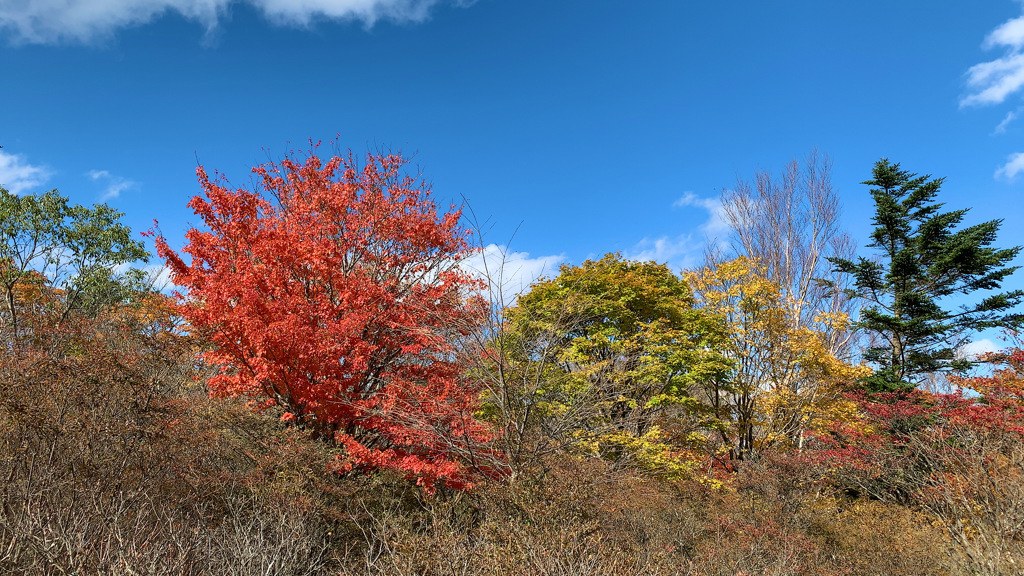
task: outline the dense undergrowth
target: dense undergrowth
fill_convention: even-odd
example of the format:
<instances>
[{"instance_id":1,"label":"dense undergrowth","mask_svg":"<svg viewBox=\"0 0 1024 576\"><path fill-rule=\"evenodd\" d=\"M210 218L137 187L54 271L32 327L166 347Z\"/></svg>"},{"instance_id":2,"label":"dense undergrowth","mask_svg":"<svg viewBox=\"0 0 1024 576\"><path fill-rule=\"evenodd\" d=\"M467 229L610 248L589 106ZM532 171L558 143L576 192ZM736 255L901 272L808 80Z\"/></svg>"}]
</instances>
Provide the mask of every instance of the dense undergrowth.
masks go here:
<instances>
[{"instance_id":1,"label":"dense undergrowth","mask_svg":"<svg viewBox=\"0 0 1024 576\"><path fill-rule=\"evenodd\" d=\"M82 322L37 336L32 344L3 355L0 442L3 505L0 515L0 572L7 574L307 574L385 575L528 574L546 575L601 574L931 574L1008 573L1022 559L1019 533L997 543L980 523L959 542L944 523L941 507L906 494L893 496L856 489L868 476L876 483L898 484L856 467L843 469L821 465L806 453L770 453L731 472L720 487L697 481L667 481L620 469L598 459L556 454L512 477L482 482L471 492L442 489L431 497L409 480L390 473L340 475L329 471L333 447L280 420L280 414L253 411L241 401L208 398L188 339L167 331L144 331L125 318ZM1020 459L986 477L1021 489ZM1021 512L1019 502L1004 501L1003 517ZM990 550L969 549L984 537L990 539ZM885 463L891 475L901 472L894 458ZM996 450L1009 457L1019 444ZM977 482L962 466L959 478Z\"/></svg>"}]
</instances>

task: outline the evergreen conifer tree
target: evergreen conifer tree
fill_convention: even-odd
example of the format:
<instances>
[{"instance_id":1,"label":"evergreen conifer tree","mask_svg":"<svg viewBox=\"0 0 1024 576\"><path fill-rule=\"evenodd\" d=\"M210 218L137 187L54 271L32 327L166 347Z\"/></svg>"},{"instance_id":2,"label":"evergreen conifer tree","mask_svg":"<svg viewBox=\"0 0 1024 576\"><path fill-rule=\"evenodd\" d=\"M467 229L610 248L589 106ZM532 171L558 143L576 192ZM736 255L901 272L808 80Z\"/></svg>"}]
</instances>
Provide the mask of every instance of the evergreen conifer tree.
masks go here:
<instances>
[{"instance_id":1,"label":"evergreen conifer tree","mask_svg":"<svg viewBox=\"0 0 1024 576\"><path fill-rule=\"evenodd\" d=\"M920 176L901 169L899 164L883 159L875 163L872 179L867 181L876 206L870 246L881 252L877 261L859 257L856 262L839 258L830 259L837 270L854 275L856 293L867 302L857 325L873 337L863 357L877 368L863 383L868 390L877 392L913 389L930 373L960 372L970 367L970 360L957 357L956 350L966 342L971 333L988 328L1018 328L1024 320L1024 315L1012 311L1024 298L1024 290L985 294L979 301L977 291L997 291L1003 281L1019 267L1006 265L1020 252L1021 247L1002 249L992 247L1002 220L997 219L957 230L968 210L942 211L943 205L935 200L944 179ZM973 295L975 302L961 305Z\"/></svg>"}]
</instances>

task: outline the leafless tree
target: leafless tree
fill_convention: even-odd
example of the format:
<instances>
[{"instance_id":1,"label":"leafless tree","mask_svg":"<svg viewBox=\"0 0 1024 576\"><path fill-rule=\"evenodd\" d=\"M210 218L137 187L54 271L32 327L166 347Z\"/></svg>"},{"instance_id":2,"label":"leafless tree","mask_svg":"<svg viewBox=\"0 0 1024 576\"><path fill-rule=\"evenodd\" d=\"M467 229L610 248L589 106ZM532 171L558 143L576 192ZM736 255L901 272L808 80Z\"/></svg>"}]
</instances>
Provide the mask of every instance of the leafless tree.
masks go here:
<instances>
[{"instance_id":1,"label":"leafless tree","mask_svg":"<svg viewBox=\"0 0 1024 576\"><path fill-rule=\"evenodd\" d=\"M739 179L734 187L722 193L722 216L731 230L731 247L734 252L758 260L768 278L780 285L794 306L794 318L802 328L817 325L820 312L853 314L853 303L844 291L849 279L832 272L827 258L833 256L851 258L856 247L852 239L841 227L841 205L831 177L832 163L830 158L813 150L803 164L793 159L779 177L768 171L757 171L752 181ZM849 354L852 342L852 332L848 330L828 330L828 344L832 352L843 358Z\"/></svg>"}]
</instances>

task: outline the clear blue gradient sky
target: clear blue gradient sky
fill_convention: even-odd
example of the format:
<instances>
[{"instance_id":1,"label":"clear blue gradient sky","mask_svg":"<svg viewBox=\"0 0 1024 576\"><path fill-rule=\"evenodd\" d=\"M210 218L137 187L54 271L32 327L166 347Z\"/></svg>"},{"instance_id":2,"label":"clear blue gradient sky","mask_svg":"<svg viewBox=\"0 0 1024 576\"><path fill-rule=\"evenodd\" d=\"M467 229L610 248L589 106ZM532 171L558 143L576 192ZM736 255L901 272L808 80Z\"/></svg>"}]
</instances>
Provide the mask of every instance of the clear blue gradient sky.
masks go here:
<instances>
[{"instance_id":1,"label":"clear blue gradient sky","mask_svg":"<svg viewBox=\"0 0 1024 576\"><path fill-rule=\"evenodd\" d=\"M872 207L863 182L881 156L901 162L907 170L947 177L942 198L950 208L973 206L968 222L1005 218L1000 245L1024 244L1024 226L1019 199L1024 186L1024 118L1020 118L1024 80L1024 21L1021 3L1008 0L977 2L810 2L719 2L576 0L547 1L341 0L0 0L0 183L23 194L56 188L80 204L104 200L128 214L126 220L140 232L155 218L177 246L193 215L184 204L199 191L194 174L197 162L245 186L251 166L305 146L308 139L334 140L358 153L379 147L414 154L441 203L468 198L477 214L495 223L485 241L504 244L521 224L511 248L531 255L526 267L579 261L611 251L668 262L676 267L696 264L718 192L759 170L775 170L816 148L834 160L833 180L844 201L844 221L861 246L866 242ZM1023 272L1010 285L1024 287Z\"/></svg>"}]
</instances>

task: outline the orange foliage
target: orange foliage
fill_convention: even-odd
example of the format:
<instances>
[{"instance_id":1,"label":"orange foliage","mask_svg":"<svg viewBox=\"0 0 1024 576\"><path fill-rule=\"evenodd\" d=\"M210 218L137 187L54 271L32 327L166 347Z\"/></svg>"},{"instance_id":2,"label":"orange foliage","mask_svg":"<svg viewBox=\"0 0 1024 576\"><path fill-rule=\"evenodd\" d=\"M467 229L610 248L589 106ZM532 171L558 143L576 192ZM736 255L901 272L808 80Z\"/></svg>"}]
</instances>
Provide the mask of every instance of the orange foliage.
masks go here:
<instances>
[{"instance_id":1,"label":"orange foliage","mask_svg":"<svg viewBox=\"0 0 1024 576\"><path fill-rule=\"evenodd\" d=\"M192 326L216 345L204 358L222 369L208 384L215 395L263 397L287 410L286 420L294 419L345 447L337 470L384 468L403 471L430 489L439 481L459 488L469 485L467 462L474 461L491 431L472 417L479 391L463 378L464 368L455 358L455 341L476 326L483 308L468 295L477 283L457 265L469 253L468 232L459 226L460 212L438 213L426 187L401 173L406 161L397 155L369 156L361 169L351 156L323 161L312 154L303 164L291 159L254 168L261 191L231 190L210 179L202 167L197 172L205 195L189 202L208 229L187 232L189 263L169 248L164 238L157 238L158 253L168 261L175 282L189 291L179 310Z\"/></svg>"}]
</instances>

